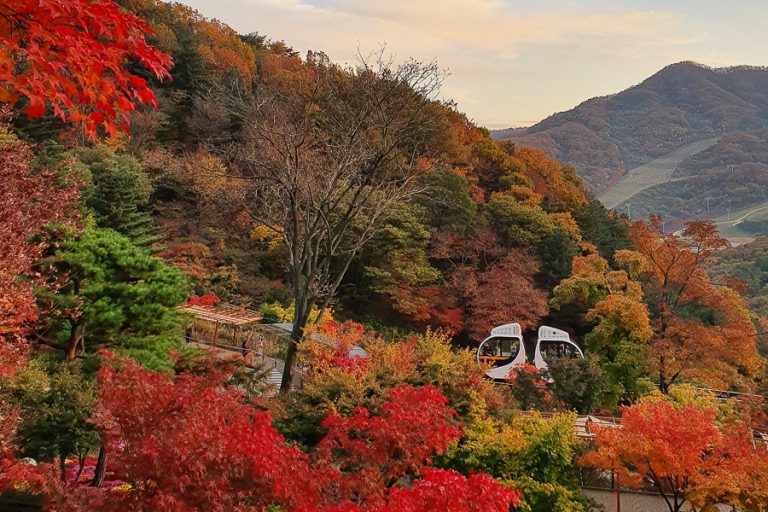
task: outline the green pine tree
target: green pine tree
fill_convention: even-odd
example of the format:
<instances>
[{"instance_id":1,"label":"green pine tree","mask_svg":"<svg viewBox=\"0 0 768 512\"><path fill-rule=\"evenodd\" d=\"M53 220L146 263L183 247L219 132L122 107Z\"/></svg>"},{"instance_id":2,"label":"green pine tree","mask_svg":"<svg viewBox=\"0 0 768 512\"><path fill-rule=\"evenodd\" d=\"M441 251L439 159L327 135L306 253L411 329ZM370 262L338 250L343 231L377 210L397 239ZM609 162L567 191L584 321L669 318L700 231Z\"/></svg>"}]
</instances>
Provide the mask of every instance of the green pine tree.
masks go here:
<instances>
[{"instance_id":1,"label":"green pine tree","mask_svg":"<svg viewBox=\"0 0 768 512\"><path fill-rule=\"evenodd\" d=\"M140 247L148 248L162 239L147 210L152 190L151 184L147 175L138 161L129 155L117 155L104 145L81 152L80 160L90 169L92 188L86 199L86 205L92 210L98 226L113 229L127 237L131 242Z\"/></svg>"},{"instance_id":2,"label":"green pine tree","mask_svg":"<svg viewBox=\"0 0 768 512\"><path fill-rule=\"evenodd\" d=\"M100 347L106 347L128 355L151 370L169 370L172 365L168 358L169 350L180 347L182 318L175 308L186 298L186 283L180 271L131 243L127 238L110 229L88 227L77 236L64 240L48 259L46 267L53 269L52 281L66 283L54 292L41 292L41 300L53 307L45 337L54 345L64 349L67 361L82 355L91 356Z\"/></svg>"}]
</instances>

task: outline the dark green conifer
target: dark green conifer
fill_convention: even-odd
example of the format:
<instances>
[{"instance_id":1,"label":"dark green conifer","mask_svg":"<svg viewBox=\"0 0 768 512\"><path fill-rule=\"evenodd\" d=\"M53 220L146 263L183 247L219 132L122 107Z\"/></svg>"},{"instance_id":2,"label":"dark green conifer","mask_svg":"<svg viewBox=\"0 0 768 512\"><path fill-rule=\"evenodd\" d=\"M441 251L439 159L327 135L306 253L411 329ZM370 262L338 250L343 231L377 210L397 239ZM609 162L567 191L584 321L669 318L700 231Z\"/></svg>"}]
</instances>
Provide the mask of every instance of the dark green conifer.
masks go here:
<instances>
[{"instance_id":1,"label":"dark green conifer","mask_svg":"<svg viewBox=\"0 0 768 512\"><path fill-rule=\"evenodd\" d=\"M110 229L88 227L78 235L64 240L46 261L46 267L51 269L52 279L63 284L53 291L42 292L40 297L52 310L45 338L64 349L68 361L83 355L91 355L100 347L106 347L126 354L150 369L159 370L170 369L169 350L180 345L182 332L180 315L175 308L186 298L186 283L180 271L132 244L127 238Z\"/></svg>"},{"instance_id":2,"label":"dark green conifer","mask_svg":"<svg viewBox=\"0 0 768 512\"><path fill-rule=\"evenodd\" d=\"M148 248L162 239L148 212L148 206L152 189L148 176L135 158L124 154L117 155L103 146L81 152L80 159L89 169L91 174L92 188L85 204L92 209L98 227L110 228L124 235L134 244L143 248Z\"/></svg>"}]
</instances>

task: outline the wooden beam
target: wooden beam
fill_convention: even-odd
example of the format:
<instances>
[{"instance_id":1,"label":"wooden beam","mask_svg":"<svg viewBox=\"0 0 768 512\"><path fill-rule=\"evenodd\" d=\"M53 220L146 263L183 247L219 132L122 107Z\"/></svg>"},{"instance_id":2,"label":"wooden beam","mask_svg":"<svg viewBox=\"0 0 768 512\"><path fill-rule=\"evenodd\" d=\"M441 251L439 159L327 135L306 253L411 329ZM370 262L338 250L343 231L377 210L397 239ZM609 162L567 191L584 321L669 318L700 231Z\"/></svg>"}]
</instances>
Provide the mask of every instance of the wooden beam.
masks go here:
<instances>
[{"instance_id":1,"label":"wooden beam","mask_svg":"<svg viewBox=\"0 0 768 512\"><path fill-rule=\"evenodd\" d=\"M215 326L213 338L212 342L214 347L216 347L217 343L218 333L220 324L221 323L217 321L215 324Z\"/></svg>"},{"instance_id":2,"label":"wooden beam","mask_svg":"<svg viewBox=\"0 0 768 512\"><path fill-rule=\"evenodd\" d=\"M196 319L213 322L218 322L223 324L242 327L243 326L257 324L261 322L261 316L255 312L236 308L229 306L212 306L187 305L177 308L181 311L194 315Z\"/></svg>"}]
</instances>

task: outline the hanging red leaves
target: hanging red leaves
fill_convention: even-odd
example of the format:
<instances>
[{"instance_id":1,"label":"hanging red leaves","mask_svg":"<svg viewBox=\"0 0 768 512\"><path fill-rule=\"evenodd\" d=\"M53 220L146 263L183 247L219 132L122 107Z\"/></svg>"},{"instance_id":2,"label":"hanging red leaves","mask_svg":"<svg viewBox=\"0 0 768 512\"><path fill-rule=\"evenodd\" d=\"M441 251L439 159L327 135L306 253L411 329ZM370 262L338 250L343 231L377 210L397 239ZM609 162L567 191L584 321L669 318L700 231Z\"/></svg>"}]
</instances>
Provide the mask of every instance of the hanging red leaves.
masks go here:
<instances>
[{"instance_id":1,"label":"hanging red leaves","mask_svg":"<svg viewBox=\"0 0 768 512\"><path fill-rule=\"evenodd\" d=\"M94 139L100 130L112 137L120 131L128 133L128 115L139 103L157 106L154 94L145 79L126 69L128 63L136 64L161 80L169 78L170 58L147 43L144 36L152 32L142 19L123 12L112 0L10 0L0 3L0 103L15 104L20 99L28 118L39 118L49 110L59 119L82 127L87 136Z\"/></svg>"}]
</instances>

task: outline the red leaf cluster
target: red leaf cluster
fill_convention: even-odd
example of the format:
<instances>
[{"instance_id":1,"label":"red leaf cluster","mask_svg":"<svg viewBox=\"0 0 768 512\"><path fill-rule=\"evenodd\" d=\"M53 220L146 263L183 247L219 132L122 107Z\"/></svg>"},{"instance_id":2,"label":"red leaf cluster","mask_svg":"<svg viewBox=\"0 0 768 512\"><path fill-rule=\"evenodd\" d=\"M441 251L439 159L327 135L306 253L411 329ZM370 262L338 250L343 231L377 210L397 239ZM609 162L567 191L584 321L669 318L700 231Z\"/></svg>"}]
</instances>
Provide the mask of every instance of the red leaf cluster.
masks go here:
<instances>
[{"instance_id":1,"label":"red leaf cluster","mask_svg":"<svg viewBox=\"0 0 768 512\"><path fill-rule=\"evenodd\" d=\"M127 114L135 109L137 103L157 106L154 94L145 79L126 70L125 65L131 60L161 79L170 78L171 58L146 43L144 35L152 33L144 21L123 11L112 0L10 0L0 3L0 103L12 103L24 99L25 110L29 118L40 118L48 108L63 121L81 125L88 136L95 139L99 127L110 136L115 136L119 130L127 133L129 121Z\"/></svg>"},{"instance_id":2,"label":"red leaf cluster","mask_svg":"<svg viewBox=\"0 0 768 512\"><path fill-rule=\"evenodd\" d=\"M317 483L308 478L306 455L282 443L282 438L270 425L271 415L242 404L239 393L223 387L224 375L213 372L204 377L183 374L173 379L166 374L147 372L133 362L123 361L119 372L106 366L99 371L100 401L95 421L105 437L110 454L111 468L117 478L131 485L131 490L124 493L95 493L89 498L90 506L100 510L125 510L133 508L152 510L234 510L246 499L254 505L247 510L261 510L273 501L287 504L293 509L308 509L312 504L308 501L317 491Z\"/></svg>"},{"instance_id":3,"label":"red leaf cluster","mask_svg":"<svg viewBox=\"0 0 768 512\"><path fill-rule=\"evenodd\" d=\"M17 412L11 409L0 402L0 434L0 493L11 487L17 480L21 466L15 456L13 449L13 439L19 418Z\"/></svg>"},{"instance_id":4,"label":"red leaf cluster","mask_svg":"<svg viewBox=\"0 0 768 512\"><path fill-rule=\"evenodd\" d=\"M435 387L427 386L418 388L402 385L388 391L388 398L379 415L371 416L368 410L359 407L350 418L331 413L322 425L329 430L312 455L323 464L331 464L336 477L338 498L343 501L364 500L370 505L384 499L384 490L402 476L419 473L425 465L430 463L430 456L435 453L442 453L462 433L454 421L455 413L446 406L447 400Z\"/></svg>"},{"instance_id":5,"label":"red leaf cluster","mask_svg":"<svg viewBox=\"0 0 768 512\"><path fill-rule=\"evenodd\" d=\"M225 386L226 374L215 372L202 376L149 373L131 361L118 361L106 363L99 373L100 403L94 421L107 442L112 477L124 481L128 488L110 490L77 488L65 491L68 510L212 510L266 511L271 504L287 511L376 512L430 510L475 511L505 511L520 498L517 491L506 489L485 474L465 476L428 467L430 455L445 449L460 433L445 398L435 388L402 386L391 390L378 415L360 408L349 418L331 414L324 423L329 432L317 448L307 454L287 444L271 426L271 415L243 403L239 393ZM391 487L418 476L407 489ZM62 503L60 495L51 497Z\"/></svg>"},{"instance_id":6,"label":"red leaf cluster","mask_svg":"<svg viewBox=\"0 0 768 512\"><path fill-rule=\"evenodd\" d=\"M495 480L486 474L480 473L472 474L467 478L455 472L431 469L425 471L422 479L417 481L409 488L396 488L392 490L385 510L389 512L422 512L427 511L456 512L508 512L510 504L516 507L520 500L520 491L501 487Z\"/></svg>"},{"instance_id":7,"label":"red leaf cluster","mask_svg":"<svg viewBox=\"0 0 768 512\"><path fill-rule=\"evenodd\" d=\"M311 371L323 371L329 367L339 369L353 374L360 375L368 369L368 359L352 352L353 347L360 342L365 333L363 325L350 320L339 322L330 320L321 324L317 332L323 339L329 341L333 349L329 351L323 350L317 351L314 355Z\"/></svg>"},{"instance_id":8,"label":"red leaf cluster","mask_svg":"<svg viewBox=\"0 0 768 512\"><path fill-rule=\"evenodd\" d=\"M221 301L221 300L214 292L210 292L201 296L191 295L187 301L187 305L192 306L196 305L199 306L210 306Z\"/></svg>"}]
</instances>

